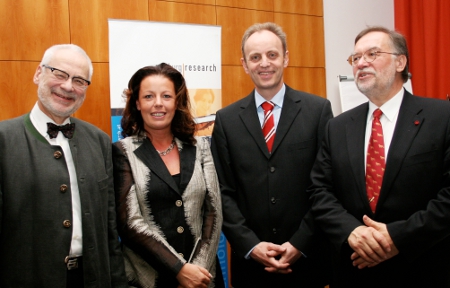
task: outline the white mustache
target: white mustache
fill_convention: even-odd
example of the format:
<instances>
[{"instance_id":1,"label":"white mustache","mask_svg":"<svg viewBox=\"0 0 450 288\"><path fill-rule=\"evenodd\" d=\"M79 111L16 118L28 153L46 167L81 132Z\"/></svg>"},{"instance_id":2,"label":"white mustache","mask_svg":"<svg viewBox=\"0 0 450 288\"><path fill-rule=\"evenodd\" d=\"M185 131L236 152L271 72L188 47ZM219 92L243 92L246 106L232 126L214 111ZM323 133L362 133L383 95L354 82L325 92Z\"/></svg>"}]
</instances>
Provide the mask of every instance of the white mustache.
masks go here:
<instances>
[{"instance_id":1,"label":"white mustache","mask_svg":"<svg viewBox=\"0 0 450 288\"><path fill-rule=\"evenodd\" d=\"M68 93L60 91L55 90L57 89L52 89L51 92L58 95L68 99L76 99L76 95L72 94L73 93Z\"/></svg>"},{"instance_id":2,"label":"white mustache","mask_svg":"<svg viewBox=\"0 0 450 288\"><path fill-rule=\"evenodd\" d=\"M359 75L362 73L368 74L372 74L376 76L376 72L374 70L370 69L361 69L363 70L358 70L356 74L356 78L359 78Z\"/></svg>"}]
</instances>

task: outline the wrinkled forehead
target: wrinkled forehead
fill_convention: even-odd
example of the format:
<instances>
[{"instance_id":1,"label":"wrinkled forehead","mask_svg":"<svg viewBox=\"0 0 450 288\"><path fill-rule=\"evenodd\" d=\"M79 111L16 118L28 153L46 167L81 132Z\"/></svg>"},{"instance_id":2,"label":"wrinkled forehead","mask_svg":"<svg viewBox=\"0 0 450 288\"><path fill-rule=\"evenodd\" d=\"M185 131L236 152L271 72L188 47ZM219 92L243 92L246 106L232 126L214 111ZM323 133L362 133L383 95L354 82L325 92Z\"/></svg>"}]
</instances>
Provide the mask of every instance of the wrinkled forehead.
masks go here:
<instances>
[{"instance_id":1,"label":"wrinkled forehead","mask_svg":"<svg viewBox=\"0 0 450 288\"><path fill-rule=\"evenodd\" d=\"M281 41L273 32L266 30L262 30L254 33L248 38L244 46L244 51L246 55L253 53L264 53L268 51L276 51L283 52L283 46Z\"/></svg>"},{"instance_id":2,"label":"wrinkled forehead","mask_svg":"<svg viewBox=\"0 0 450 288\"><path fill-rule=\"evenodd\" d=\"M61 49L54 52L53 56L50 60L48 64L53 67L64 71L68 73L69 75L74 76L78 76L88 80L89 74L89 63L87 58L82 54L76 51L69 49Z\"/></svg>"},{"instance_id":3,"label":"wrinkled forehead","mask_svg":"<svg viewBox=\"0 0 450 288\"><path fill-rule=\"evenodd\" d=\"M389 37L388 34L382 32L374 31L375 32L370 32L367 34L361 37L355 45L354 50L354 54L359 53L363 53L371 49L376 49L385 50L391 47L391 42Z\"/></svg>"}]
</instances>

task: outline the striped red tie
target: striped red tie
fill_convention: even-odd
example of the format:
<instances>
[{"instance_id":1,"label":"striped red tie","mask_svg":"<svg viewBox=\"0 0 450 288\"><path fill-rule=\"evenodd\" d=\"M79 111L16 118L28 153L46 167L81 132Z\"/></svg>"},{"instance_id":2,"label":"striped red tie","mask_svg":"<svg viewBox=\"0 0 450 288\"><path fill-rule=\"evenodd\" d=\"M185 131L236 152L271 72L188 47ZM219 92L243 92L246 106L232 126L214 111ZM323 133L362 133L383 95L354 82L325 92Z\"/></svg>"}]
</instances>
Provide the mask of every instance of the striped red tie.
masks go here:
<instances>
[{"instance_id":1,"label":"striped red tie","mask_svg":"<svg viewBox=\"0 0 450 288\"><path fill-rule=\"evenodd\" d=\"M271 152L275 135L274 117L272 111L275 105L274 103L267 101L261 104L261 106L264 111L264 120L262 128L263 133L269 152Z\"/></svg>"},{"instance_id":2,"label":"striped red tie","mask_svg":"<svg viewBox=\"0 0 450 288\"><path fill-rule=\"evenodd\" d=\"M369 142L367 155L366 172L366 189L369 202L372 212L375 212L377 203L380 193L385 167L385 156L384 141L382 125L381 126L380 119L382 112L380 109L376 109L373 113L372 130Z\"/></svg>"}]
</instances>

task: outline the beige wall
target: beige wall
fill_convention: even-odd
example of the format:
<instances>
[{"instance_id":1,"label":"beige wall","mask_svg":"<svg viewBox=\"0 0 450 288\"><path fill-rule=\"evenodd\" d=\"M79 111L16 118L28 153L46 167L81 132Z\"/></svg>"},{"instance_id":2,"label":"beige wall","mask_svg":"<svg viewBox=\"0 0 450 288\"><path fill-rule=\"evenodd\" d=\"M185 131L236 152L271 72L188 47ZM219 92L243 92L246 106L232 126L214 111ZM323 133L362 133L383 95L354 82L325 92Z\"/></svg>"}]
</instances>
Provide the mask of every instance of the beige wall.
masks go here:
<instances>
[{"instance_id":1,"label":"beige wall","mask_svg":"<svg viewBox=\"0 0 450 288\"><path fill-rule=\"evenodd\" d=\"M288 49L290 53L290 62L285 74L285 82L292 87L326 97L325 72L323 5L321 0L207 0L86 0L0 0L0 70L3 74L0 78L0 120L11 118L28 112L37 100L36 87L32 80L36 68L45 50L52 45L63 43L74 43L84 48L93 61L94 67L94 75L87 93L87 98L81 109L74 116L90 122L111 135L109 92L109 75L108 18L173 22L218 25L222 27L222 105L225 106L247 95L254 86L240 65L240 43L242 35L247 27L257 22L273 21L282 26L288 37Z\"/></svg>"}]
</instances>

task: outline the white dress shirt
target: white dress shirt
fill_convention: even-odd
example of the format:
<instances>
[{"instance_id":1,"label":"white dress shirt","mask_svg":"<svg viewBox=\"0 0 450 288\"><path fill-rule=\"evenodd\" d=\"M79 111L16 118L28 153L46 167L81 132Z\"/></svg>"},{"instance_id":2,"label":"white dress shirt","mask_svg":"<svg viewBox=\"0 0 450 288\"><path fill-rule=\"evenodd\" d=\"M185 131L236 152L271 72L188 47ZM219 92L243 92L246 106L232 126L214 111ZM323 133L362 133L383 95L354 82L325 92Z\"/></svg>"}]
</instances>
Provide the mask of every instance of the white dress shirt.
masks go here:
<instances>
[{"instance_id":1,"label":"white dress shirt","mask_svg":"<svg viewBox=\"0 0 450 288\"><path fill-rule=\"evenodd\" d=\"M281 115L281 111L283 104L286 88L284 83L282 87L275 95L270 101L274 103L275 105L272 111L274 118L274 124L275 132ZM264 98L255 90L255 97L256 107L259 119L262 127L264 120L264 110L261 106L261 104L268 101Z\"/></svg>"}]
</instances>

